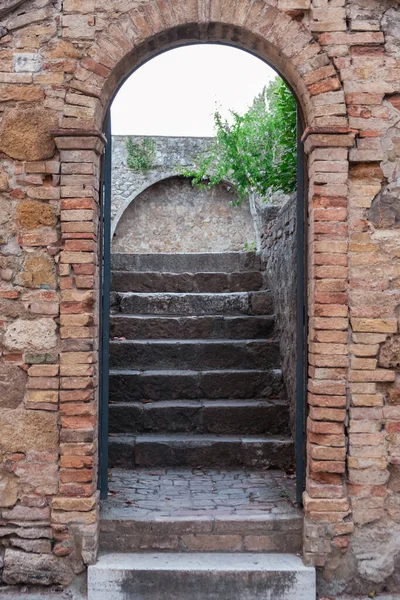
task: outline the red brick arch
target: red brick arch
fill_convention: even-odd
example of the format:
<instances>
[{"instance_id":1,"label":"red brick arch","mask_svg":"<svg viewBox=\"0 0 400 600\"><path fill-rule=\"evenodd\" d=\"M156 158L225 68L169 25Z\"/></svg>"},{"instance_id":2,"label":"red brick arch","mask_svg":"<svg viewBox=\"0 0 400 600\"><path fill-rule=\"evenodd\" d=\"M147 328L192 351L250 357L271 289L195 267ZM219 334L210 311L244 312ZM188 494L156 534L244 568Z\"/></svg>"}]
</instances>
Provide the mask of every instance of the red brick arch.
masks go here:
<instances>
[{"instance_id":1,"label":"red brick arch","mask_svg":"<svg viewBox=\"0 0 400 600\"><path fill-rule=\"evenodd\" d=\"M276 2L240 0L224 2L220 0L191 0L184 2L177 0L160 0L147 2L121 15L101 32L81 61L70 87L82 93L99 98L103 110L97 110L93 118L97 126L114 95L125 78L144 62L166 50L188 44L217 42L235 46L251 52L267 62L286 79L299 101L307 126L327 127L336 126L344 127L348 125L342 87L332 60L302 23L276 8ZM329 111L329 105L337 105L333 111Z\"/></svg>"}]
</instances>

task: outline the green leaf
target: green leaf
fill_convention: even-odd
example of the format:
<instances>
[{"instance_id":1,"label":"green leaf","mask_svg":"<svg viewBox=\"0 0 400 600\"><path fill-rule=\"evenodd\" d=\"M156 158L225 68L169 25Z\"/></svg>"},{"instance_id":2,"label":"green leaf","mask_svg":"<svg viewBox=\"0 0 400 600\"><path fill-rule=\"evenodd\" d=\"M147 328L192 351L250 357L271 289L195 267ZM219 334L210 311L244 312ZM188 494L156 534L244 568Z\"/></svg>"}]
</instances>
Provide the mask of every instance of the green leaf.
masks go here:
<instances>
[{"instance_id":1,"label":"green leaf","mask_svg":"<svg viewBox=\"0 0 400 600\"><path fill-rule=\"evenodd\" d=\"M255 98L252 105L243 116L231 110L231 122L223 118L219 112L214 113L214 118L216 134L215 141L208 153L198 158L194 167L182 171L183 175L192 179L192 183L203 188L210 187L229 181L233 185L240 203L252 192L265 199L269 191L293 192L296 187L297 153L297 128L296 124L297 110L295 99L283 80L278 77Z\"/></svg>"},{"instance_id":2,"label":"green leaf","mask_svg":"<svg viewBox=\"0 0 400 600\"><path fill-rule=\"evenodd\" d=\"M128 137L126 141L126 148L128 153L127 162L127 166L131 169L137 172L143 172L145 173L152 168L155 152L155 142L150 138L143 138L137 143L134 142L132 137Z\"/></svg>"}]
</instances>

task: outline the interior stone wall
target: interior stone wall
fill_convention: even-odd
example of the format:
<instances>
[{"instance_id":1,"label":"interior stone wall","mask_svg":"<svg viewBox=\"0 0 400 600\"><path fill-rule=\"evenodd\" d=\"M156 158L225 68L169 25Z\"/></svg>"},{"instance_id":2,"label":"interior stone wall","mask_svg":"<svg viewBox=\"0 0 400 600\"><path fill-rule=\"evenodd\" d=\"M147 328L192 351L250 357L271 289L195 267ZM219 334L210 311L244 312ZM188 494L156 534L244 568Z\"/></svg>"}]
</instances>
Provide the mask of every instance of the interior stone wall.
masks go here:
<instances>
[{"instance_id":1,"label":"interior stone wall","mask_svg":"<svg viewBox=\"0 0 400 600\"><path fill-rule=\"evenodd\" d=\"M305 117L304 148L308 158L308 304L309 342L308 365L307 480L304 498L304 561L318 567L320 595L340 592L361 593L399 590L400 530L400 397L399 348L400 260L398 221L400 138L400 13L397 0L184 0L8 0L0 12L0 154L1 381L0 443L1 577L4 584L65 584L97 557L99 503L97 475L98 449L99 198L104 118L113 95L131 71L164 50L194 42L222 42L251 51L274 66L291 85Z\"/></svg>"},{"instance_id":2,"label":"interior stone wall","mask_svg":"<svg viewBox=\"0 0 400 600\"><path fill-rule=\"evenodd\" d=\"M269 287L273 295L276 320L276 334L279 338L282 369L290 410L290 427L295 440L296 410L296 373L297 313L297 273L296 262L297 258L296 217L297 198L295 194L289 196L282 196L277 204L277 197L268 204L257 203L256 212L256 221L258 225L261 257L267 273Z\"/></svg>"},{"instance_id":3,"label":"interior stone wall","mask_svg":"<svg viewBox=\"0 0 400 600\"><path fill-rule=\"evenodd\" d=\"M193 187L189 179L175 177L166 179L152 185L136 197L127 208L119 221L114 235L112 248L114 252L124 253L181 252L212 252L243 251L246 244L255 245L255 233L248 201L239 206L232 206L232 200L236 198L226 185L220 185L210 190Z\"/></svg>"}]
</instances>

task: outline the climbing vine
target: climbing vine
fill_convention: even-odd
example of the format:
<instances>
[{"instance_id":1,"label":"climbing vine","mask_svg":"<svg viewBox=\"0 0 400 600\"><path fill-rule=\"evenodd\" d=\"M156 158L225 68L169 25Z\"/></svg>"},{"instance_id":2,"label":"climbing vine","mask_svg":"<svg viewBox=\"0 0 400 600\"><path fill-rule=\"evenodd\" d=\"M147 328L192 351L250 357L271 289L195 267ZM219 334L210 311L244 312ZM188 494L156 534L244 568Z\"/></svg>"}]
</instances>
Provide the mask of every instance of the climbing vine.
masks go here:
<instances>
[{"instance_id":1,"label":"climbing vine","mask_svg":"<svg viewBox=\"0 0 400 600\"><path fill-rule=\"evenodd\" d=\"M203 188L211 187L227 181L232 183L240 203L252 192L265 199L270 191L294 192L296 185L296 146L297 142L296 125L297 112L295 98L283 80L278 77L255 98L252 105L243 116L231 110L231 121L223 118L218 111L214 115L216 134L215 142L207 153L199 157L194 166L183 171L183 175L192 179L192 183Z\"/></svg>"},{"instance_id":2,"label":"climbing vine","mask_svg":"<svg viewBox=\"0 0 400 600\"><path fill-rule=\"evenodd\" d=\"M132 137L128 137L126 141L126 148L128 153L127 162L127 166L135 172L143 172L145 173L151 169L154 163L155 149L155 143L153 139L149 138L142 138L139 142L135 142Z\"/></svg>"}]
</instances>

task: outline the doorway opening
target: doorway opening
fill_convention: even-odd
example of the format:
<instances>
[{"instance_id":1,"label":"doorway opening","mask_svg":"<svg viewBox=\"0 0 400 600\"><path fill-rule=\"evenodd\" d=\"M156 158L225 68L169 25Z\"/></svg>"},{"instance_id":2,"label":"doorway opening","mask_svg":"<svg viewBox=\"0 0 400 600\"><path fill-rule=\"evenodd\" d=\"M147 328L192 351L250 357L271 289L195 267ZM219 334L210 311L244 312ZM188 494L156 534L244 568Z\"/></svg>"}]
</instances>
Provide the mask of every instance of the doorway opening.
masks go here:
<instances>
[{"instance_id":1,"label":"doorway opening","mask_svg":"<svg viewBox=\"0 0 400 600\"><path fill-rule=\"evenodd\" d=\"M243 200L234 183L227 178L213 186L194 187L188 175L211 150L214 142L207 136L165 135L128 131L114 135L109 117L106 134L108 141L104 167L103 214L103 278L100 484L103 499L101 545L106 550L297 551L302 547L302 515L299 509L304 477L305 350L304 219L305 202L301 142L297 143L297 182L295 191L269 190L268 201L256 189ZM203 45L171 50L138 69L126 84L158 59L197 48L215 50L228 47ZM231 47L229 49L261 63L259 59ZM298 131L303 131L298 110Z\"/></svg>"}]
</instances>

